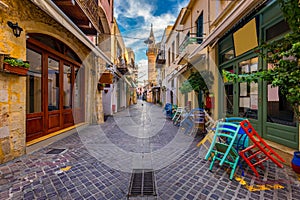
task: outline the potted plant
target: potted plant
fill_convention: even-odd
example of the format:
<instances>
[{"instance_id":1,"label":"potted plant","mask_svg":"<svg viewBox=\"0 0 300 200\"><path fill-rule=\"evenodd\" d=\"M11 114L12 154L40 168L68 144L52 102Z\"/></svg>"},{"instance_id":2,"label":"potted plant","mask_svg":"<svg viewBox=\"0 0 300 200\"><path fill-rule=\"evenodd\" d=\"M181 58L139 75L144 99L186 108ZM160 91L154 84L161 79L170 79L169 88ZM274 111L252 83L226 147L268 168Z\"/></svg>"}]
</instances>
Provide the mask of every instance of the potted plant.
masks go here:
<instances>
[{"instance_id":1,"label":"potted plant","mask_svg":"<svg viewBox=\"0 0 300 200\"><path fill-rule=\"evenodd\" d=\"M105 84L103 83L98 83L98 91L101 92L99 91L104 90Z\"/></svg>"},{"instance_id":2,"label":"potted plant","mask_svg":"<svg viewBox=\"0 0 300 200\"><path fill-rule=\"evenodd\" d=\"M9 57L5 58L4 57L3 64L3 69L4 71L19 75L26 75L28 70L30 66L29 63L20 59L13 58Z\"/></svg>"}]
</instances>

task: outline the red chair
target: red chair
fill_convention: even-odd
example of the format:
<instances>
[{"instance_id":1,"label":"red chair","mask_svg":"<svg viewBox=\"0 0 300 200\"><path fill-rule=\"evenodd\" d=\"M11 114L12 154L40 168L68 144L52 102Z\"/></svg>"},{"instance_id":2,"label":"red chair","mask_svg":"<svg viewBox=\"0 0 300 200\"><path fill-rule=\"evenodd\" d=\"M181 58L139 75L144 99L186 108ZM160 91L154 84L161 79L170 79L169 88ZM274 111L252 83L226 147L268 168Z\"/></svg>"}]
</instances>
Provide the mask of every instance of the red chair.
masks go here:
<instances>
[{"instance_id":1,"label":"red chair","mask_svg":"<svg viewBox=\"0 0 300 200\"><path fill-rule=\"evenodd\" d=\"M245 149L239 152L240 155L246 162L256 175L258 177L260 176L259 175L255 167L258 165L263 169L264 169L263 162L269 159L275 163L278 167L283 168L283 164L281 164L278 160L285 162L285 160L279 156L276 152L272 150L269 146L259 135L248 120L242 120L244 121L240 122L241 127L245 132L253 143L254 144ZM274 158L276 157L277 159Z\"/></svg>"}]
</instances>

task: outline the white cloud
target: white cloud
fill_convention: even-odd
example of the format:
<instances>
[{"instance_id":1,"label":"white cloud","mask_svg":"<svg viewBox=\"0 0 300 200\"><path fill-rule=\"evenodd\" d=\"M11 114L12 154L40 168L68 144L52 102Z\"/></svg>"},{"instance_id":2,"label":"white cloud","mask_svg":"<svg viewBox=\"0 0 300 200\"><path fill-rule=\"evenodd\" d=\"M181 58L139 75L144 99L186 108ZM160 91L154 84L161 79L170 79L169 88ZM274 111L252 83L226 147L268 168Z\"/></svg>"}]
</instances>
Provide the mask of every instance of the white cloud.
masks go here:
<instances>
[{"instance_id":1,"label":"white cloud","mask_svg":"<svg viewBox=\"0 0 300 200\"><path fill-rule=\"evenodd\" d=\"M142 0L115 0L114 4L115 10L115 16L120 27L126 30L124 31L122 29L122 36L124 37L124 41L127 47L131 47L134 51L136 55L136 60L138 61L146 58L145 51L147 47L144 42L148 37L150 33L150 28L151 22L153 25L153 29L156 41L156 42L160 42L160 40L165 28L169 25L173 25L181 8L188 4L189 0L167 0L170 2L170 6L165 8L159 8L162 9L166 9L159 15L154 15L156 7L150 4L156 1ZM134 20L134 27L132 27L132 21L129 24L129 20Z\"/></svg>"},{"instance_id":2,"label":"white cloud","mask_svg":"<svg viewBox=\"0 0 300 200\"><path fill-rule=\"evenodd\" d=\"M138 64L138 81L144 82L143 81L148 79L148 61L147 59L143 59L139 61Z\"/></svg>"}]
</instances>

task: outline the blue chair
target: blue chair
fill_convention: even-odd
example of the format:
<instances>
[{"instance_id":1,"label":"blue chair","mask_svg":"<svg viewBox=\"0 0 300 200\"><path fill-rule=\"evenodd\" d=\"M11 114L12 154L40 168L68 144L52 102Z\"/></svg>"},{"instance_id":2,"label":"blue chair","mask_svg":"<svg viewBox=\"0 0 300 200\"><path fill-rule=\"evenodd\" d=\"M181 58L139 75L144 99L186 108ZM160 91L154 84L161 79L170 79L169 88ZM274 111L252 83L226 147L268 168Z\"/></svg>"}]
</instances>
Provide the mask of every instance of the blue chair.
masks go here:
<instances>
[{"instance_id":1,"label":"blue chair","mask_svg":"<svg viewBox=\"0 0 300 200\"><path fill-rule=\"evenodd\" d=\"M238 135L235 141L234 142L234 146L238 152L248 147L249 145L249 138L243 129L240 129L238 133ZM234 123L232 124L240 125L240 121L241 122L247 119L239 117L238 117L228 117L230 118L225 118L225 122Z\"/></svg>"},{"instance_id":2,"label":"blue chair","mask_svg":"<svg viewBox=\"0 0 300 200\"><path fill-rule=\"evenodd\" d=\"M188 134L193 128L194 124L190 116L188 116L184 118L180 123L180 127L183 131L184 129L184 134Z\"/></svg>"},{"instance_id":3,"label":"blue chair","mask_svg":"<svg viewBox=\"0 0 300 200\"><path fill-rule=\"evenodd\" d=\"M195 108L190 111L190 114L193 118L194 126L195 130L201 129L202 133L205 133L206 129L205 128L205 114L204 109L200 108Z\"/></svg>"},{"instance_id":4,"label":"blue chair","mask_svg":"<svg viewBox=\"0 0 300 200\"><path fill-rule=\"evenodd\" d=\"M172 118L172 104L170 103L166 103L164 110L164 112L165 112L167 117Z\"/></svg>"}]
</instances>

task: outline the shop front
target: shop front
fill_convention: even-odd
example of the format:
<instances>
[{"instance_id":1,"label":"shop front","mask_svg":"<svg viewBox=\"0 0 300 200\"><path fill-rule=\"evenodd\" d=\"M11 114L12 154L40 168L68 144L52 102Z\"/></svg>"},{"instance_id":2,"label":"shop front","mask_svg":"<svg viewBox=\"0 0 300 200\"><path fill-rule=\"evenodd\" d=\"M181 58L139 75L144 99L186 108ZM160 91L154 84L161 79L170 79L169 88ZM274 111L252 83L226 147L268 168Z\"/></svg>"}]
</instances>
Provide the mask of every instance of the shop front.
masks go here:
<instances>
[{"instance_id":1,"label":"shop front","mask_svg":"<svg viewBox=\"0 0 300 200\"><path fill-rule=\"evenodd\" d=\"M270 83L261 80L256 83L238 82L240 83L229 82L223 77L224 83L220 83L224 86L224 90L220 90L220 116L235 116L248 118L263 138L294 149L299 149L299 125L295 114L284 96L280 91L280 87L272 87ZM269 1L266 5L259 10L253 12L243 19L237 24L222 38L218 41L219 68L220 72L224 70L241 75L248 75L259 70L269 69L273 66L269 64L255 52L256 47L263 42L267 42L275 40L280 40L289 30L288 24L284 20L279 7L276 1Z\"/></svg>"},{"instance_id":2,"label":"shop front","mask_svg":"<svg viewBox=\"0 0 300 200\"><path fill-rule=\"evenodd\" d=\"M84 101L83 97L84 93L84 72L82 68L81 62L77 55L67 45L56 39L47 35L39 34L28 34L26 49L26 56L31 65L26 80L26 140L27 142L51 133L84 121Z\"/></svg>"}]
</instances>

